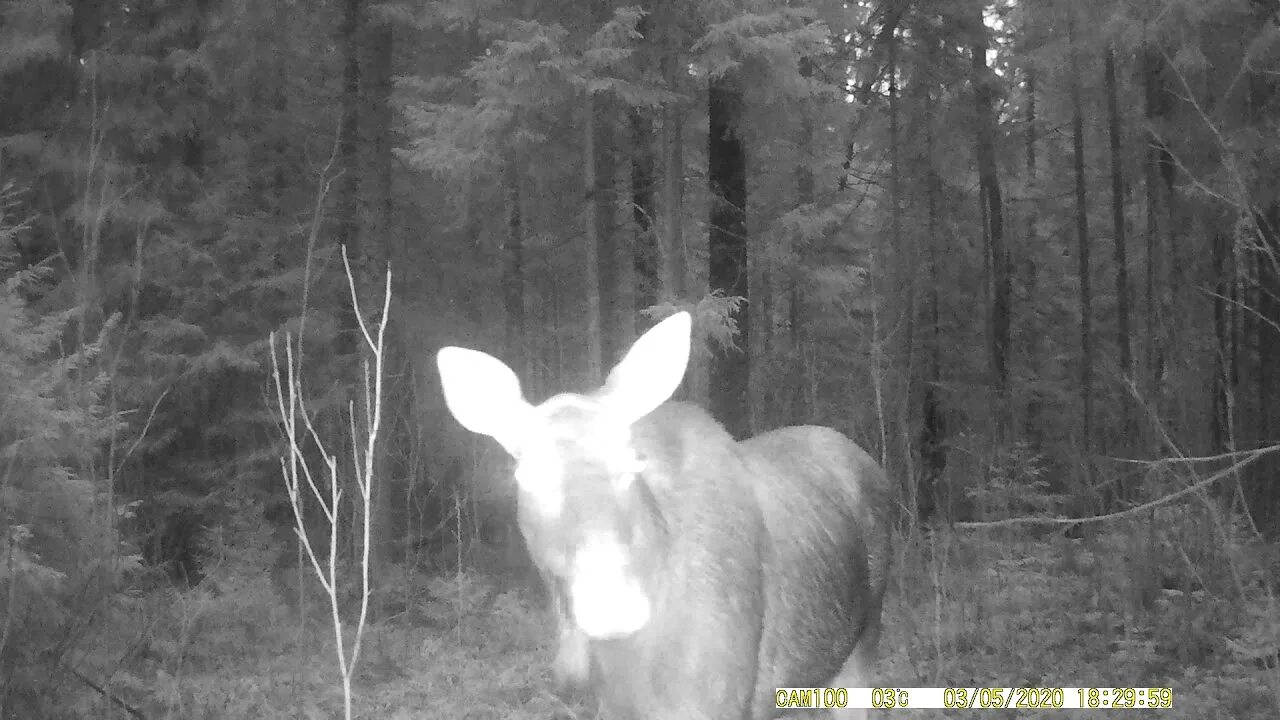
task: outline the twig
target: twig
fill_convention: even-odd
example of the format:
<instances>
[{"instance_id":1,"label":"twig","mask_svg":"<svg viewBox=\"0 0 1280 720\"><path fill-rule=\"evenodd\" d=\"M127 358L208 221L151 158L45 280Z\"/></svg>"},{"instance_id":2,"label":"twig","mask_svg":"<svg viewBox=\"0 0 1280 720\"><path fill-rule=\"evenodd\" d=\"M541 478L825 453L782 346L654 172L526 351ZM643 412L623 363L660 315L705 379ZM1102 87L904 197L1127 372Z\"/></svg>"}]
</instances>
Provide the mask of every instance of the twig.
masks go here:
<instances>
[{"instance_id":1,"label":"twig","mask_svg":"<svg viewBox=\"0 0 1280 720\"><path fill-rule=\"evenodd\" d=\"M1280 450L1280 444L1255 450L1229 454L1243 457L1240 461L1204 479L1163 497L1124 510L1102 515L1072 518L1052 517L1030 517L1010 518L993 521L970 521L953 523L955 527L970 529L983 529L1021 525L1069 525L1107 521L1138 514L1173 501L1199 490L1226 477L1233 476L1240 470L1267 454ZM1150 461L1153 466L1171 461L1170 460Z\"/></svg>"}]
</instances>

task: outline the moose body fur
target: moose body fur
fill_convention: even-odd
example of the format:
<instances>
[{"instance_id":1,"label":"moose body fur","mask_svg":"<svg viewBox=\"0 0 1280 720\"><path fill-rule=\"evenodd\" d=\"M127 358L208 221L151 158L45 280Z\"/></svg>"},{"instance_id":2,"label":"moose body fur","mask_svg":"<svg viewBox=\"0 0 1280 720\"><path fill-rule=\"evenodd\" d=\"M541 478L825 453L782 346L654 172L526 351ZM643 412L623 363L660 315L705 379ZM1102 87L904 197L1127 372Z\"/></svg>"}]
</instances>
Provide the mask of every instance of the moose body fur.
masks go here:
<instances>
[{"instance_id":1,"label":"moose body fur","mask_svg":"<svg viewBox=\"0 0 1280 720\"><path fill-rule=\"evenodd\" d=\"M870 662L878 639L889 552L887 479L869 455L839 431L815 426L787 427L738 442L704 410L688 403L666 402L683 376L689 348L689 316L678 313L642 337L596 393L558 395L535 407L524 401L513 373L493 357L456 348L441 352L440 366L449 408L464 426L497 438L517 459L520 529L557 609L558 651L553 670L560 685L591 687L611 719L761 720L778 716L774 700L776 687L868 686Z\"/></svg>"}]
</instances>

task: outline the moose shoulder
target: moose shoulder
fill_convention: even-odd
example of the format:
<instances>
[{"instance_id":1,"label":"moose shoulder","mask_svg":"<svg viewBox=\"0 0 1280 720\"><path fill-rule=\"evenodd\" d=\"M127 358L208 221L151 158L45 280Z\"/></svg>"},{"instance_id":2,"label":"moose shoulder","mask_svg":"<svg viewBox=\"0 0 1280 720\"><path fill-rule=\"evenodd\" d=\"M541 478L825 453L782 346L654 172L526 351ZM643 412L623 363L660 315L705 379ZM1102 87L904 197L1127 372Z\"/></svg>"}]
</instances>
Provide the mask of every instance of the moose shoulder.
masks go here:
<instances>
[{"instance_id":1,"label":"moose shoulder","mask_svg":"<svg viewBox=\"0 0 1280 720\"><path fill-rule=\"evenodd\" d=\"M878 633L888 556L887 491L885 475L864 451L834 429L792 426L737 443L708 413L691 404L667 401L683 377L689 354L690 316L678 312L642 336L595 394L560 394L535 407L525 401L513 372L491 355L447 347L438 356L446 402L461 425L496 439L515 457L521 531L558 610L559 647L554 670L558 683L592 686L610 718L765 718L774 716L774 687L827 685L864 686Z\"/></svg>"}]
</instances>

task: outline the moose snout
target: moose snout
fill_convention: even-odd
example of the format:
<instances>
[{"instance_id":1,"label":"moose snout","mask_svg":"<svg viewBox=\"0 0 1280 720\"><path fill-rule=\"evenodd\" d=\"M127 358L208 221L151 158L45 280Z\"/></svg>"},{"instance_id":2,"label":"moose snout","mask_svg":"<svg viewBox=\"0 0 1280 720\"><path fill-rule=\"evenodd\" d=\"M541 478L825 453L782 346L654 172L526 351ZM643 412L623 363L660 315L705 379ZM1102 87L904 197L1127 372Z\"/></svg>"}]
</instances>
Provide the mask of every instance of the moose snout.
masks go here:
<instances>
[{"instance_id":1,"label":"moose snout","mask_svg":"<svg viewBox=\"0 0 1280 720\"><path fill-rule=\"evenodd\" d=\"M632 572L627 549L613 533L598 533L587 538L575 555L569 589L574 620L580 630L590 638L611 639L628 636L639 631L648 623L651 616L651 604L648 593L636 575Z\"/></svg>"}]
</instances>

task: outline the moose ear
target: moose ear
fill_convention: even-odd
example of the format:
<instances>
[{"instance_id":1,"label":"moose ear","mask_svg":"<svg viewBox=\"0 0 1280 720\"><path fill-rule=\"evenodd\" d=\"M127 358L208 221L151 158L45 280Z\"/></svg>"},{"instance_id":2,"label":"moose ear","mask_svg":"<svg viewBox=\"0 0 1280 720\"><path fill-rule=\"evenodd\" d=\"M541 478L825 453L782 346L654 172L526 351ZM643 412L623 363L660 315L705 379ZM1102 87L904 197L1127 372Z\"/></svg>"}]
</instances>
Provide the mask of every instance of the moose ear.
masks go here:
<instances>
[{"instance_id":1,"label":"moose ear","mask_svg":"<svg viewBox=\"0 0 1280 720\"><path fill-rule=\"evenodd\" d=\"M638 339L626 355L610 373L601 392L601 399L621 420L630 423L643 417L668 400L682 381L689 360L691 339L691 318L688 312L679 312L661 321Z\"/></svg>"},{"instance_id":2,"label":"moose ear","mask_svg":"<svg viewBox=\"0 0 1280 720\"><path fill-rule=\"evenodd\" d=\"M450 346L438 351L437 360L443 392L447 407L458 422L471 431L493 437L513 456L517 454L526 433L532 408L523 398L518 379L512 370L499 360L483 352Z\"/></svg>"}]
</instances>

